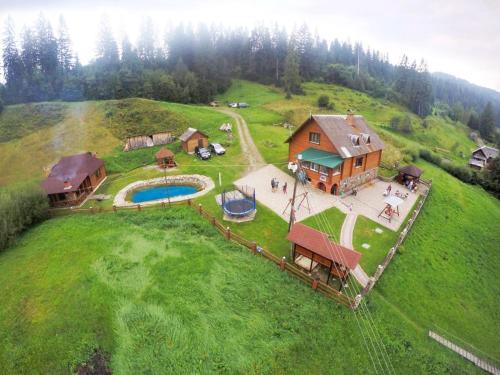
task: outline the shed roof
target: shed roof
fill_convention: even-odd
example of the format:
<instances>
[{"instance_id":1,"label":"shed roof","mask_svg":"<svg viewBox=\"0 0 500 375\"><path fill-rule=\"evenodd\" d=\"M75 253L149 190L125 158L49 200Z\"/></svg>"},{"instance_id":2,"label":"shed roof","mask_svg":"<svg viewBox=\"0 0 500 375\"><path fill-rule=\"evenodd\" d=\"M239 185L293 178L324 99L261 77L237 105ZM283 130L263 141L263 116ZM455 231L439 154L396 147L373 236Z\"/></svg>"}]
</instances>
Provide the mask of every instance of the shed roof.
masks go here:
<instances>
[{"instance_id":1,"label":"shed roof","mask_svg":"<svg viewBox=\"0 0 500 375\"><path fill-rule=\"evenodd\" d=\"M334 168L343 163L343 159L339 155L328 152L321 150L316 149L311 147L302 152L301 151L302 160L316 163L317 164L331 168Z\"/></svg>"},{"instance_id":2,"label":"shed roof","mask_svg":"<svg viewBox=\"0 0 500 375\"><path fill-rule=\"evenodd\" d=\"M76 191L87 176L92 175L99 168L104 165L104 161L98 158L90 152L64 157L56 164L52 168L46 180L42 182L42 188L49 194L63 193Z\"/></svg>"},{"instance_id":3,"label":"shed roof","mask_svg":"<svg viewBox=\"0 0 500 375\"><path fill-rule=\"evenodd\" d=\"M493 159L497 157L499 153L499 150L495 148L487 146L483 146L473 151L473 154L477 153L475 152L481 151L484 155L486 159L493 158Z\"/></svg>"},{"instance_id":4,"label":"shed roof","mask_svg":"<svg viewBox=\"0 0 500 375\"><path fill-rule=\"evenodd\" d=\"M297 223L292 226L292 227L287 237L288 240L338 264L342 265L352 270L358 265L361 253L347 248L332 242L327 234L316 230L303 224Z\"/></svg>"},{"instance_id":5,"label":"shed roof","mask_svg":"<svg viewBox=\"0 0 500 375\"><path fill-rule=\"evenodd\" d=\"M287 140L288 143L300 129L312 120L316 122L336 148L342 158L348 158L357 156L384 149L384 144L376 132L371 129L365 121L362 115L313 115L295 130L295 131ZM352 126L348 121L348 116L352 116ZM353 143L353 139L358 139L360 144Z\"/></svg>"},{"instance_id":6,"label":"shed roof","mask_svg":"<svg viewBox=\"0 0 500 375\"><path fill-rule=\"evenodd\" d=\"M422 175L423 171L417 167L413 165L406 165L408 166L404 166L399 169L399 172L405 174L415 177L419 177Z\"/></svg>"},{"instance_id":7,"label":"shed roof","mask_svg":"<svg viewBox=\"0 0 500 375\"><path fill-rule=\"evenodd\" d=\"M194 134L199 133L204 136L208 138L208 136L204 133L194 128L189 127L179 138L182 142L185 142L193 136Z\"/></svg>"},{"instance_id":8,"label":"shed roof","mask_svg":"<svg viewBox=\"0 0 500 375\"><path fill-rule=\"evenodd\" d=\"M174 156L173 152L168 149L162 148L162 149L158 151L155 155L156 159L160 159L172 157Z\"/></svg>"}]
</instances>

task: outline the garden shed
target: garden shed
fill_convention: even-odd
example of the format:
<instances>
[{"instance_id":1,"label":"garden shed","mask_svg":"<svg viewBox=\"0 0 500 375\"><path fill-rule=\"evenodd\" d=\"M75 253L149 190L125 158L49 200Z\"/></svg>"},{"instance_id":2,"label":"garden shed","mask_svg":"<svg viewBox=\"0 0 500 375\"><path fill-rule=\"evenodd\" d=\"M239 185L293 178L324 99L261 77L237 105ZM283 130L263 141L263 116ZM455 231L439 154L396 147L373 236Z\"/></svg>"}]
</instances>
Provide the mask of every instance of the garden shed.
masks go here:
<instances>
[{"instance_id":1,"label":"garden shed","mask_svg":"<svg viewBox=\"0 0 500 375\"><path fill-rule=\"evenodd\" d=\"M182 149L188 153L194 153L196 147L208 147L208 136L204 133L194 128L189 127L179 138L182 143Z\"/></svg>"},{"instance_id":2,"label":"garden shed","mask_svg":"<svg viewBox=\"0 0 500 375\"><path fill-rule=\"evenodd\" d=\"M167 149L163 148L164 149L159 150L155 155L158 166L162 168L172 168L176 166L176 165L173 152Z\"/></svg>"},{"instance_id":3,"label":"garden shed","mask_svg":"<svg viewBox=\"0 0 500 375\"><path fill-rule=\"evenodd\" d=\"M332 276L344 282L348 278L350 271L357 267L362 253L360 253L342 246L330 240L328 234L319 231L300 223L295 223L288 234L287 239L292 243L293 249L293 262L306 269L310 272L319 265L324 266L328 271L327 284Z\"/></svg>"}]
</instances>

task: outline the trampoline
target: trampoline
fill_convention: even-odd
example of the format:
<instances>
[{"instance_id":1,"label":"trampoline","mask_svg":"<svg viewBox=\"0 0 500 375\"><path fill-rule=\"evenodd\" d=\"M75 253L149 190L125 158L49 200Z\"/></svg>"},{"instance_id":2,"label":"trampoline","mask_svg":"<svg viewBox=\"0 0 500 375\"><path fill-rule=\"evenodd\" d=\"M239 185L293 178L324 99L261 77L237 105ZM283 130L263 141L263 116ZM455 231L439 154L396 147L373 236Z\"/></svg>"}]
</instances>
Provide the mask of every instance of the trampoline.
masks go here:
<instances>
[{"instance_id":1,"label":"trampoline","mask_svg":"<svg viewBox=\"0 0 500 375\"><path fill-rule=\"evenodd\" d=\"M221 206L225 214L231 217L240 218L248 216L254 213L256 210L255 189L246 186L241 188L238 187L236 191L232 191L228 192L224 191L222 194L222 202Z\"/></svg>"}]
</instances>

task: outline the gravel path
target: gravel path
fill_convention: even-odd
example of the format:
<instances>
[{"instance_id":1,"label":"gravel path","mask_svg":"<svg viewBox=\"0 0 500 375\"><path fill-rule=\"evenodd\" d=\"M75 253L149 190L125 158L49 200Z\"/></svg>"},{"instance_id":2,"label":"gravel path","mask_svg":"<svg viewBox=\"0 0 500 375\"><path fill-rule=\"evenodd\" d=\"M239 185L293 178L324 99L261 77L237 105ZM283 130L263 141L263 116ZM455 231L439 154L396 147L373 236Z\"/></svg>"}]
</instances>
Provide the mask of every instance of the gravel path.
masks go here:
<instances>
[{"instance_id":1,"label":"gravel path","mask_svg":"<svg viewBox=\"0 0 500 375\"><path fill-rule=\"evenodd\" d=\"M340 244L348 248L353 249L353 241L352 243L353 233L357 217L357 214L353 213L348 213L345 219L341 229L340 240ZM352 270L352 274L361 286L364 287L367 285L369 278L366 273L358 263L356 269Z\"/></svg>"},{"instance_id":2,"label":"gravel path","mask_svg":"<svg viewBox=\"0 0 500 375\"><path fill-rule=\"evenodd\" d=\"M222 108L217 110L233 118L236 122L237 127L240 141L243 153L247 157L249 165L247 173L255 170L265 165L265 161L258 150L254 142L249 130L246 122L241 115L228 109Z\"/></svg>"}]
</instances>

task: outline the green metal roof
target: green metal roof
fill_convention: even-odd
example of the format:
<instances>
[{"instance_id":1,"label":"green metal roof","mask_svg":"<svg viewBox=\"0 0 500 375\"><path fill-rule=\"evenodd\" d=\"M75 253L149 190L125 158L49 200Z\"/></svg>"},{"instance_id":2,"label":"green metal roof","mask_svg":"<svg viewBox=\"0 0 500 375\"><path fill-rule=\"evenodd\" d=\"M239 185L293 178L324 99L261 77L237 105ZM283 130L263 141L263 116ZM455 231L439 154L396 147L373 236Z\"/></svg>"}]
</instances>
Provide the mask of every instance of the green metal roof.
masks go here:
<instances>
[{"instance_id":1,"label":"green metal roof","mask_svg":"<svg viewBox=\"0 0 500 375\"><path fill-rule=\"evenodd\" d=\"M342 164L343 160L339 155L324 151L313 148L309 148L301 152L302 160L306 161L313 162L320 165L331 168L334 168Z\"/></svg>"}]
</instances>

